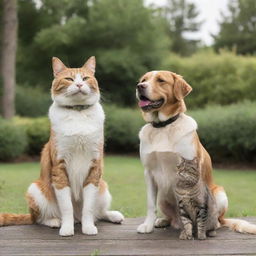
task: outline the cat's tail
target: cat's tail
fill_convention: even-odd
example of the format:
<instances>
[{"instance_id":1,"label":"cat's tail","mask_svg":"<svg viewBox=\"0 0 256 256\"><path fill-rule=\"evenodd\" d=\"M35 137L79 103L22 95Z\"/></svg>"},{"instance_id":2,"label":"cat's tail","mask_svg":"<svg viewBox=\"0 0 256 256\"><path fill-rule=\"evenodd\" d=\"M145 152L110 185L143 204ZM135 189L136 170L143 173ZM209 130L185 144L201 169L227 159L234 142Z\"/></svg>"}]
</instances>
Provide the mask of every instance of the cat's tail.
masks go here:
<instances>
[{"instance_id":1,"label":"cat's tail","mask_svg":"<svg viewBox=\"0 0 256 256\"><path fill-rule=\"evenodd\" d=\"M18 225L26 225L33 224L34 222L32 218L31 214L17 214L4 213L0 214L0 226Z\"/></svg>"},{"instance_id":2,"label":"cat's tail","mask_svg":"<svg viewBox=\"0 0 256 256\"><path fill-rule=\"evenodd\" d=\"M242 233L256 234L256 225L254 224L252 224L247 221L239 219L227 219L221 218L223 219L220 219L221 226L224 226L230 228L232 230Z\"/></svg>"}]
</instances>

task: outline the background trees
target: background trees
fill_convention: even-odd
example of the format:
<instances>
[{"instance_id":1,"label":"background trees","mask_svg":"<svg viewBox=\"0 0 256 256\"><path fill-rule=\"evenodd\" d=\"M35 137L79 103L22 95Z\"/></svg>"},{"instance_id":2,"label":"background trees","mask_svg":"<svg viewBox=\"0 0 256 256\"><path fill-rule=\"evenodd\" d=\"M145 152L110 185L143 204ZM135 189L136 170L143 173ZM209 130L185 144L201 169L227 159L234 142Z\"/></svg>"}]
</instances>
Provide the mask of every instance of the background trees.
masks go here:
<instances>
[{"instance_id":1,"label":"background trees","mask_svg":"<svg viewBox=\"0 0 256 256\"><path fill-rule=\"evenodd\" d=\"M163 18L153 14L153 11L145 7L142 0L104 0L90 1L90 5L85 1L68 1L64 0L58 1L50 1L44 0L41 8L37 9L33 1L23 1L19 10L20 22L20 31L21 39L19 51L18 72L18 82L22 84L26 83L41 86L48 90L52 81L50 61L51 56L58 56L66 63L71 66L79 66L91 55L95 55L97 59L97 70L99 81L108 101L113 101L118 104L127 105L134 103L134 88L133 86L140 75L147 70L160 65L161 60L168 52L170 41L164 30L162 23L164 22ZM33 26L29 22L31 16L34 16L35 28L27 32L28 26Z\"/></svg>"},{"instance_id":2,"label":"background trees","mask_svg":"<svg viewBox=\"0 0 256 256\"><path fill-rule=\"evenodd\" d=\"M230 50L234 49L238 54L256 54L256 42L255 38L256 32L256 1L252 0L231 0L228 7L229 11L229 15L222 15L222 20L220 23L220 33L215 36L215 44L214 46L217 50L222 48L226 48Z\"/></svg>"},{"instance_id":3,"label":"background trees","mask_svg":"<svg viewBox=\"0 0 256 256\"><path fill-rule=\"evenodd\" d=\"M213 91L218 96L208 100L212 103L226 104L236 102L241 94L243 99L254 99L254 93L248 94L244 93L248 88L252 88L255 80L252 75L255 69L254 65L248 64L254 62L248 59L239 59L243 68L239 69L231 65L225 54L220 54L216 58L200 47L200 41L192 39L187 35L199 31L201 23L197 6L190 0L168 0L163 7L146 6L143 0L60 0L56 1L48 0L18 0L18 18L19 22L17 58L16 63L17 74L16 109L18 115L38 116L45 115L51 101L49 93L52 78L51 57L56 56L60 58L69 66L80 66L90 55L97 55L97 75L102 91L104 103L130 107L135 105L134 87L140 75L149 70L165 68L182 73L188 81L193 83L197 97L191 98L191 106L200 107L207 105L206 98L210 98L209 93ZM220 33L215 36L215 43L213 47L218 53L221 48L236 49L238 54L254 54L256 47L255 33L256 25L256 2L252 0L230 0L229 9L229 14L222 17ZM15 85L15 70L10 71L3 71L8 65L2 65L2 82L9 83L6 87L1 88L2 100L2 111L5 117L11 117L14 112L14 88L11 84ZM2 48L2 63L9 59L14 61L16 40L11 38L16 30L14 25L11 29L3 30L0 37ZM215 74L212 66L216 67L216 71L229 69L229 75L223 77L223 72ZM221 81L227 81L228 85L224 88ZM16 2L2 0L0 4ZM218 76L218 83L209 83L208 80L215 81ZM4 9L0 8L1 19L7 17L1 14ZM202 60L199 67L196 66L198 59ZM13 20L12 16L8 14L8 20ZM184 58L194 54L195 58ZM6 48L12 49L10 55ZM227 93L228 87L233 93ZM178 68L184 65L189 68ZM215 60L208 63L211 58Z\"/></svg>"},{"instance_id":4,"label":"background trees","mask_svg":"<svg viewBox=\"0 0 256 256\"><path fill-rule=\"evenodd\" d=\"M1 75L3 87L2 96L2 113L4 118L9 119L13 117L15 112L15 104L14 100L15 96L15 90L16 80L15 71L16 63L17 33L17 5L16 0L3 0L1 4L2 4L2 34L1 41L2 39L1 54Z\"/></svg>"},{"instance_id":5,"label":"background trees","mask_svg":"<svg viewBox=\"0 0 256 256\"><path fill-rule=\"evenodd\" d=\"M199 39L190 39L186 38L186 33L190 32L195 32L199 31L201 23L198 18L199 12L195 4L192 3L185 0L168 0L166 5L163 9L163 14L166 19L167 23L167 30L170 37L172 41L171 47L171 51L181 55L189 55L195 52L197 48L200 41Z\"/></svg>"}]
</instances>

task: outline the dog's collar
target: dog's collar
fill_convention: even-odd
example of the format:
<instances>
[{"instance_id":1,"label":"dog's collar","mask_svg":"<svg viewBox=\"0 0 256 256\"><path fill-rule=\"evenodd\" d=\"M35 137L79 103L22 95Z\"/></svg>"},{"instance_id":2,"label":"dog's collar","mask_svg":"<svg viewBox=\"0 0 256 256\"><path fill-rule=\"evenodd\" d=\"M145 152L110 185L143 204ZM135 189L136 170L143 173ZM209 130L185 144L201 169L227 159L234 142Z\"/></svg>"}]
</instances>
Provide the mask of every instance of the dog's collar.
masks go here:
<instances>
[{"instance_id":1,"label":"dog's collar","mask_svg":"<svg viewBox=\"0 0 256 256\"><path fill-rule=\"evenodd\" d=\"M62 106L67 109L71 109L77 111L81 111L89 108L93 105L64 105L66 106Z\"/></svg>"},{"instance_id":2,"label":"dog's collar","mask_svg":"<svg viewBox=\"0 0 256 256\"><path fill-rule=\"evenodd\" d=\"M178 119L179 115L179 114L176 115L170 118L165 121L155 122L154 121L152 122L151 123L154 128L161 128L166 126L172 123Z\"/></svg>"}]
</instances>

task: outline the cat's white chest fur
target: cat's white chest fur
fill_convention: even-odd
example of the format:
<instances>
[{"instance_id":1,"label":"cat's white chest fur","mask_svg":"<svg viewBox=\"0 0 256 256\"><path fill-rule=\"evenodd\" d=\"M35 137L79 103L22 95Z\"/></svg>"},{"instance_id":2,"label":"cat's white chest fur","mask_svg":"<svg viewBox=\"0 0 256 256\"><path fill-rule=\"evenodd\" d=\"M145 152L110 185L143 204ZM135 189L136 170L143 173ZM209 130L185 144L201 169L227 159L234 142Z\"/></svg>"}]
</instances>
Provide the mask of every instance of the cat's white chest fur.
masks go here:
<instances>
[{"instance_id":1,"label":"cat's white chest fur","mask_svg":"<svg viewBox=\"0 0 256 256\"><path fill-rule=\"evenodd\" d=\"M98 103L85 110L79 111L62 108L53 103L49 111L49 115L51 122L51 127L55 135L56 140L57 158L65 161L66 168L69 178L73 198L78 202L81 198L81 194L84 182L89 172L93 160L100 158L100 146L103 142L103 135L104 113L100 104Z\"/></svg>"}]
</instances>

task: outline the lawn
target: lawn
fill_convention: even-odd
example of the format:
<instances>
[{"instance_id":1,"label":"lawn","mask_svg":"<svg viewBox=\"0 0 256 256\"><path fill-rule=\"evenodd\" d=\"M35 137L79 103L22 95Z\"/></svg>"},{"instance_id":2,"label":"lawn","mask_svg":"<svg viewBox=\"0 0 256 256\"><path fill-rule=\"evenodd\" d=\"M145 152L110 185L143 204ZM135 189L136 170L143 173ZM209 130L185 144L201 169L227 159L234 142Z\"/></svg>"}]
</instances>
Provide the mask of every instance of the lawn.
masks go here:
<instances>
[{"instance_id":1,"label":"lawn","mask_svg":"<svg viewBox=\"0 0 256 256\"><path fill-rule=\"evenodd\" d=\"M133 217L144 216L146 213L146 194L143 173L143 169L138 158L134 157L114 156L108 156L105 160L105 172L104 176L109 185L113 198L112 208L122 211L126 217ZM29 184L39 176L39 163L19 163L17 164L0 164L0 212L9 212L22 213L27 212L27 207L24 199L24 195ZM228 216L256 216L256 171L236 170L214 170L214 176L217 184L224 186L229 198L229 207Z\"/></svg>"}]
</instances>

